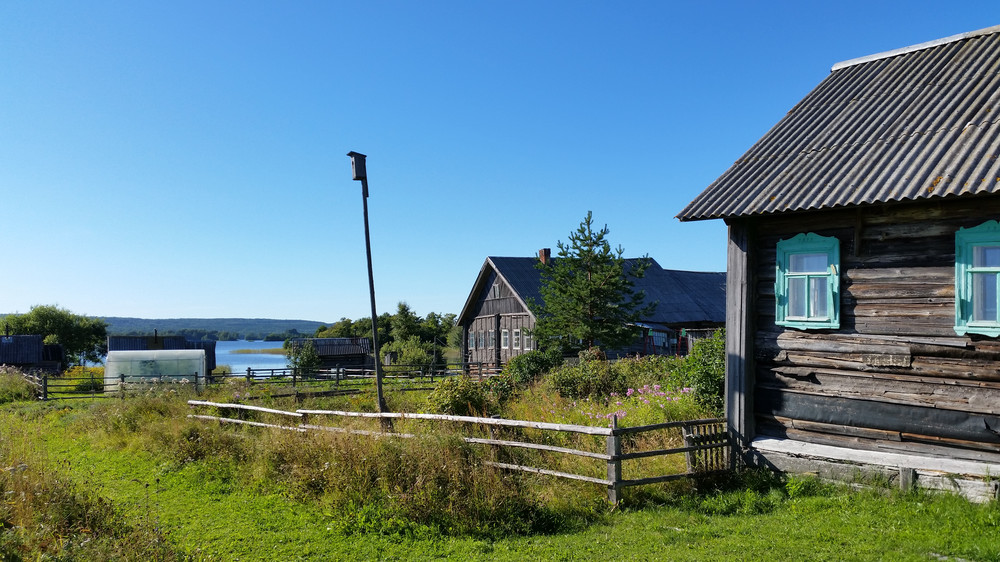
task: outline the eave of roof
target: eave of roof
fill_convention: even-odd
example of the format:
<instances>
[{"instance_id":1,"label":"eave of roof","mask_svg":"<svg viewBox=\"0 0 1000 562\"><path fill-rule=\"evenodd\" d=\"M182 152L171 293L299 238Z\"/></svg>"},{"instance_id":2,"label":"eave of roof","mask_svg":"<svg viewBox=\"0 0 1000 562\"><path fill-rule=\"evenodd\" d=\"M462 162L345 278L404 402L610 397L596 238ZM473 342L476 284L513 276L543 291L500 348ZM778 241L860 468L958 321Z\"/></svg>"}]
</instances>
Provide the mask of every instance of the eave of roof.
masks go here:
<instances>
[{"instance_id":1,"label":"eave of roof","mask_svg":"<svg viewBox=\"0 0 1000 562\"><path fill-rule=\"evenodd\" d=\"M1000 25L923 44L838 63L826 78L709 187L676 216L683 221L752 216L923 199L1000 193Z\"/></svg>"}]
</instances>

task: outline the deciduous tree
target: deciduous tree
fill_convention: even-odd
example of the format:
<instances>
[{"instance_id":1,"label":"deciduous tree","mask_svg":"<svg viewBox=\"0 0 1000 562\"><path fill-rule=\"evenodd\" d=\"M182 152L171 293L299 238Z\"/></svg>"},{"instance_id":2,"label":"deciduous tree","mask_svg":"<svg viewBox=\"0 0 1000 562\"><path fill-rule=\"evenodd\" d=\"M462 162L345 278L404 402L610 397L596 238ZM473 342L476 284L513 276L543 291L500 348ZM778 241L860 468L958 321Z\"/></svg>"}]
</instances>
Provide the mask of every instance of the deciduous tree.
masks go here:
<instances>
[{"instance_id":1,"label":"deciduous tree","mask_svg":"<svg viewBox=\"0 0 1000 562\"><path fill-rule=\"evenodd\" d=\"M6 315L3 320L12 333L18 335L42 335L46 344L62 344L68 362L76 364L80 361L99 362L107 352L107 324L101 319L78 315L53 305L35 305L28 313Z\"/></svg>"}]
</instances>

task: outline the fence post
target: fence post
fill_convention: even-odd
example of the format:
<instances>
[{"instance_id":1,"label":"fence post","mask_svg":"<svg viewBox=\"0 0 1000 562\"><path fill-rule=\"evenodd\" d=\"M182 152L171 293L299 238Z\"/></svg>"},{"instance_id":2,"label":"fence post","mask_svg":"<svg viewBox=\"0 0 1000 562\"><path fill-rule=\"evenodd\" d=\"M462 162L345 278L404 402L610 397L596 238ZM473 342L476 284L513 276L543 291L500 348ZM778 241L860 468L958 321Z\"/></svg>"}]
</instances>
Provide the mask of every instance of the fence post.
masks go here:
<instances>
[{"instance_id":1,"label":"fence post","mask_svg":"<svg viewBox=\"0 0 1000 562\"><path fill-rule=\"evenodd\" d=\"M42 378L42 400L45 401L48 399L48 374L44 374Z\"/></svg>"},{"instance_id":2,"label":"fence post","mask_svg":"<svg viewBox=\"0 0 1000 562\"><path fill-rule=\"evenodd\" d=\"M619 501L619 484L621 481L621 441L620 437L617 433L617 415L613 415L611 421L611 426L612 432L607 438L607 454L611 457L607 462L607 479L611 482L608 486L608 499L610 503L617 505Z\"/></svg>"},{"instance_id":3,"label":"fence post","mask_svg":"<svg viewBox=\"0 0 1000 562\"><path fill-rule=\"evenodd\" d=\"M125 393L125 376L123 373L119 375L119 394L122 399L124 399Z\"/></svg>"},{"instance_id":4,"label":"fence post","mask_svg":"<svg viewBox=\"0 0 1000 562\"><path fill-rule=\"evenodd\" d=\"M695 441L693 437L691 425L684 424L681 427L683 442L684 447L690 447L694 445ZM694 451L688 451L684 453L687 466L687 471L690 475L695 472L696 460Z\"/></svg>"},{"instance_id":5,"label":"fence post","mask_svg":"<svg viewBox=\"0 0 1000 562\"><path fill-rule=\"evenodd\" d=\"M298 368L293 368L292 371L292 383L293 389L296 388L297 376L297 374Z\"/></svg>"},{"instance_id":6,"label":"fence post","mask_svg":"<svg viewBox=\"0 0 1000 562\"><path fill-rule=\"evenodd\" d=\"M252 372L251 367L247 368L246 378L247 384L252 383Z\"/></svg>"}]
</instances>

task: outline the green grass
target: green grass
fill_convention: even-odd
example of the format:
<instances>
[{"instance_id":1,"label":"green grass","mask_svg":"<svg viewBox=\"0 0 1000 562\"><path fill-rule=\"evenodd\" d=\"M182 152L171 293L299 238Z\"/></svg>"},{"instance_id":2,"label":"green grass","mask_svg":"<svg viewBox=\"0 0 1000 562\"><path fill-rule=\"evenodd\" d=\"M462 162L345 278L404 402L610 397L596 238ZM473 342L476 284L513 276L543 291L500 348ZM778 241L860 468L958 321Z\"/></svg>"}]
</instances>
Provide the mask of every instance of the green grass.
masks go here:
<instances>
[{"instance_id":1,"label":"green grass","mask_svg":"<svg viewBox=\"0 0 1000 562\"><path fill-rule=\"evenodd\" d=\"M851 491L808 481L795 485L772 478L760 478L696 495L678 495L660 505L644 505L611 513L592 524L561 533L490 539L448 535L426 529L401 527L396 533L374 527L346 533L343 516L319 504L297 500L280 491L243 490L233 486L232 467L206 460L178 465L139 451L112 449L72 434L74 411L51 412L35 420L49 429L44 445L49 457L92 490L112 500L128 520L154 525L181 551L194 559L243 560L451 559L472 560L632 560L636 559L693 560L924 560L935 559L1000 560L1000 510L996 504L976 506L954 496ZM6 413L0 420L4 426L23 416Z\"/></svg>"},{"instance_id":2,"label":"green grass","mask_svg":"<svg viewBox=\"0 0 1000 562\"><path fill-rule=\"evenodd\" d=\"M1000 560L1000 505L974 505L954 496L875 489L856 491L803 477L779 478L767 472L749 472L732 479L628 489L621 507L610 510L598 485L488 471L479 463L477 450L461 445L445 433L423 442L293 433L226 426L187 419L189 391L184 388L117 399L47 403L13 401L0 409L0 559L115 560L179 559L208 560L639 560ZM540 390L526 393L511 409L547 420L585 421L596 405L543 395ZM371 410L373 395L322 398L307 406L322 409ZM631 419L644 420L662 409L637 394L606 407L628 409ZM392 393L389 403L399 410L416 411L423 404L421 393ZM251 389L236 383L203 398L226 401ZM263 398L255 403L294 410L294 402Z\"/></svg>"}]
</instances>

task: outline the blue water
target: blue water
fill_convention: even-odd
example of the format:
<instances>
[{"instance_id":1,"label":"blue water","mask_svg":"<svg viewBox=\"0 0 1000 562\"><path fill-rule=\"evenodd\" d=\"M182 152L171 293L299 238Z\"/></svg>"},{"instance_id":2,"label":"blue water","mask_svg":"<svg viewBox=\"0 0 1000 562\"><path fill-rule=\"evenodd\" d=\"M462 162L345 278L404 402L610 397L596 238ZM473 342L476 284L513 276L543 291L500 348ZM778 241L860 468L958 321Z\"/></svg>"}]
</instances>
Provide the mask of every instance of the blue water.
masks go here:
<instances>
[{"instance_id":1,"label":"blue water","mask_svg":"<svg viewBox=\"0 0 1000 562\"><path fill-rule=\"evenodd\" d=\"M232 350L245 349L261 349L282 348L283 342L279 341L241 341L218 341L216 345L216 362L217 366L227 365L231 367L233 373L244 373L248 367L256 369L279 369L287 367L287 358L282 354L257 353L251 354L233 354Z\"/></svg>"}]
</instances>

